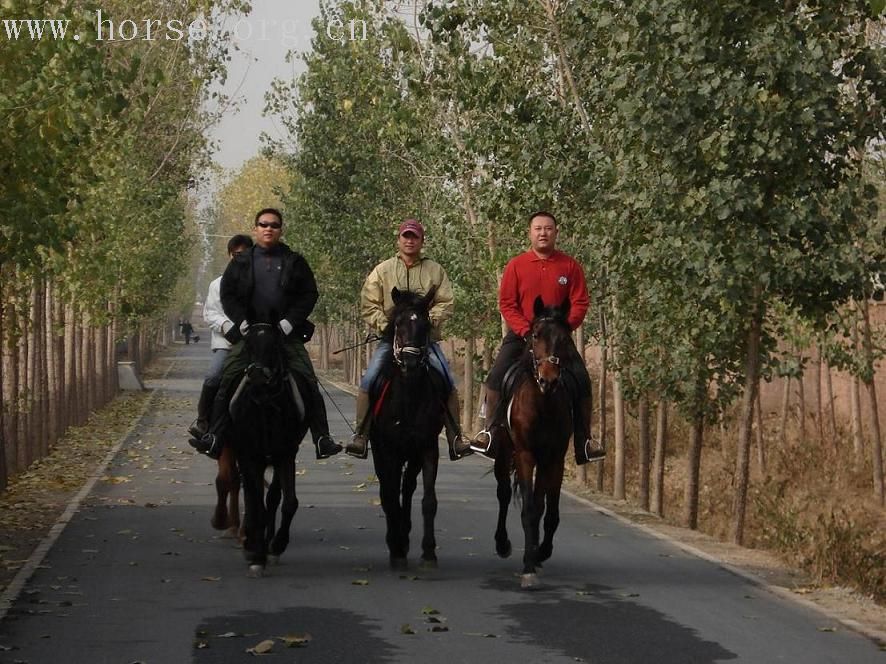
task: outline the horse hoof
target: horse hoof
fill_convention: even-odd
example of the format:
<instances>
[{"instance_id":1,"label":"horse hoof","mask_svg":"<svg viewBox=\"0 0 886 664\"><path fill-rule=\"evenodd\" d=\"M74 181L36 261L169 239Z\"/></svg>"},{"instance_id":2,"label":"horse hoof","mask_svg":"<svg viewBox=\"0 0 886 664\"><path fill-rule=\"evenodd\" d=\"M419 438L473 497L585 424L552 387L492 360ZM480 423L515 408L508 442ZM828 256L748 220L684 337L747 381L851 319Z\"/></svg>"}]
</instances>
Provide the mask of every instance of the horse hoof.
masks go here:
<instances>
[{"instance_id":1,"label":"horse hoof","mask_svg":"<svg viewBox=\"0 0 886 664\"><path fill-rule=\"evenodd\" d=\"M438 561L435 559L421 559L419 563L419 568L425 570L438 569Z\"/></svg>"},{"instance_id":2,"label":"horse hoof","mask_svg":"<svg viewBox=\"0 0 886 664\"><path fill-rule=\"evenodd\" d=\"M527 573L521 575L521 589L529 589L538 587L540 583L538 576L534 573Z\"/></svg>"},{"instance_id":3,"label":"horse hoof","mask_svg":"<svg viewBox=\"0 0 886 664\"><path fill-rule=\"evenodd\" d=\"M391 569L395 571L405 571L408 566L406 557L390 557L390 563Z\"/></svg>"},{"instance_id":4,"label":"horse hoof","mask_svg":"<svg viewBox=\"0 0 886 664\"><path fill-rule=\"evenodd\" d=\"M247 573L247 578L260 578L264 576L265 567L263 565L255 564L250 564Z\"/></svg>"},{"instance_id":5,"label":"horse hoof","mask_svg":"<svg viewBox=\"0 0 886 664\"><path fill-rule=\"evenodd\" d=\"M503 544L496 546L496 552L498 556L502 558L507 558L511 556L512 550L512 546L510 541L507 541Z\"/></svg>"},{"instance_id":6,"label":"horse hoof","mask_svg":"<svg viewBox=\"0 0 886 664\"><path fill-rule=\"evenodd\" d=\"M276 566L280 564L280 556L278 555L269 554L268 557L268 564L273 565L271 566Z\"/></svg>"}]
</instances>

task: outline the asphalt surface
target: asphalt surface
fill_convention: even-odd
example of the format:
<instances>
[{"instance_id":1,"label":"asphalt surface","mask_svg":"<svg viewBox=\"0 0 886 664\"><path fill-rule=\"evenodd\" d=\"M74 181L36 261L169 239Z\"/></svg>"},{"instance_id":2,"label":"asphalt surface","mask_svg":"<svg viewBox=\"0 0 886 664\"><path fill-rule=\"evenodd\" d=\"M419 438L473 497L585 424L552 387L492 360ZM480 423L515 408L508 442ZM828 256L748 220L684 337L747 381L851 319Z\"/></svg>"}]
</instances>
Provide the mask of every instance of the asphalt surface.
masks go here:
<instances>
[{"instance_id":1,"label":"asphalt surface","mask_svg":"<svg viewBox=\"0 0 886 664\"><path fill-rule=\"evenodd\" d=\"M384 525L371 463L340 456L318 462L309 443L300 449L297 485L300 507L293 523L291 547L263 579L247 579L245 562L233 539L211 529L209 522L214 501L214 463L193 453L183 432L191 420L209 351L205 341L193 346L175 345L157 363L161 375L147 381L155 396L107 470L54 544L0 624L0 662L111 664L225 663L252 662L257 655L271 662L592 662L597 664L745 662L861 663L886 661L886 655L876 644L812 610L780 598L724 569L564 496L553 556L541 572L542 589L524 592L519 586L522 534L515 508L508 519L515 554L507 561L495 557L493 543L497 505L490 462L474 457L451 464L443 455L437 486L440 503L437 525L439 569L425 572L417 567L421 519L416 501L410 570L390 572L384 540ZM348 419L353 419L353 397L326 384L330 396ZM331 402L328 406L333 433L343 440L350 430Z\"/></svg>"}]
</instances>

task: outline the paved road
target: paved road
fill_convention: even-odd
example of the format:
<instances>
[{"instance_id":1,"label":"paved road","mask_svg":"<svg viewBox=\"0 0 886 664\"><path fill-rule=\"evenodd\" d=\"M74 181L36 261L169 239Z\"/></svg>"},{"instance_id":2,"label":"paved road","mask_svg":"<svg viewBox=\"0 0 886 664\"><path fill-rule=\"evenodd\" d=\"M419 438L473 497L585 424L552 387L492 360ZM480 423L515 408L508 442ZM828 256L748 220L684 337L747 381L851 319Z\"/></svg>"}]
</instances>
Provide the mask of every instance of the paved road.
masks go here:
<instances>
[{"instance_id":1,"label":"paved road","mask_svg":"<svg viewBox=\"0 0 886 664\"><path fill-rule=\"evenodd\" d=\"M125 442L102 481L91 492L0 625L0 662L111 664L229 663L255 661L248 650L267 640L275 641L268 662L591 662L599 664L743 662L844 663L886 662L876 645L808 609L783 600L718 567L566 497L553 557L543 569L544 588L529 592L519 590L519 519L513 512L510 523L515 557L501 561L492 553L495 512L494 483L488 462L474 457L457 463L440 461L438 537L440 569L433 571L390 572L371 464L340 456L317 462L309 445L300 454L298 492L300 501L290 549L266 578L249 579L235 542L210 529L214 464L192 453L182 434L191 417L209 349L204 344L172 347L158 365L166 376L147 381L155 391L150 407ZM354 399L328 385L331 396L351 418ZM330 403L332 431L343 438L349 430ZM283 638L311 636L302 647L288 648Z\"/></svg>"}]
</instances>

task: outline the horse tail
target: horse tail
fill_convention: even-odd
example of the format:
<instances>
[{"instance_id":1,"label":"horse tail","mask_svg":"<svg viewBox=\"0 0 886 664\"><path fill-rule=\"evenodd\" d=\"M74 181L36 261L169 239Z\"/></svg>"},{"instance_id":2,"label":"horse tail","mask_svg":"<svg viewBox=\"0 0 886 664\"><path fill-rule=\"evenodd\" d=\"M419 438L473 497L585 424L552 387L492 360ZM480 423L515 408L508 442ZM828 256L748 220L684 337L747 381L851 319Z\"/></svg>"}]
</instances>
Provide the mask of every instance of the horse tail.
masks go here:
<instances>
[{"instance_id":1,"label":"horse tail","mask_svg":"<svg viewBox=\"0 0 886 664\"><path fill-rule=\"evenodd\" d=\"M522 509L522 496L519 487L517 473L516 468L512 470L512 500L514 504Z\"/></svg>"}]
</instances>

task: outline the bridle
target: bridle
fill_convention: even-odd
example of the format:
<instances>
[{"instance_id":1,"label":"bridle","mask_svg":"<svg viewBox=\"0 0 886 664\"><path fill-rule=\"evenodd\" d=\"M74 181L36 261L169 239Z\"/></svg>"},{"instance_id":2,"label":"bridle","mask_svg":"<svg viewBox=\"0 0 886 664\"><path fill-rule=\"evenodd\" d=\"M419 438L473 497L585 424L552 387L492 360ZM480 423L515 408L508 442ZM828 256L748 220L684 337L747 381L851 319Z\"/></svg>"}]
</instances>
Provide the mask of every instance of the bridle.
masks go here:
<instances>
[{"instance_id":1,"label":"bridle","mask_svg":"<svg viewBox=\"0 0 886 664\"><path fill-rule=\"evenodd\" d=\"M542 381L539 374L539 368L541 364L548 363L555 366L560 367L561 361L560 356L552 354L545 357L536 357L534 350L530 344L528 350L532 360L533 372L533 377L537 384L541 387ZM534 328L539 324L549 322L553 322L557 319L550 317L536 319L533 326ZM538 333L533 331L531 336L534 339L538 338Z\"/></svg>"},{"instance_id":2,"label":"bridle","mask_svg":"<svg viewBox=\"0 0 886 664\"><path fill-rule=\"evenodd\" d=\"M403 345L399 345L399 323L395 323L394 327L393 344L393 356L397 365L404 371L408 368L407 357L419 357L417 364L419 367L427 362L427 343L419 344L414 339ZM407 317L411 321L417 321L419 317L417 313L413 312Z\"/></svg>"}]
</instances>

